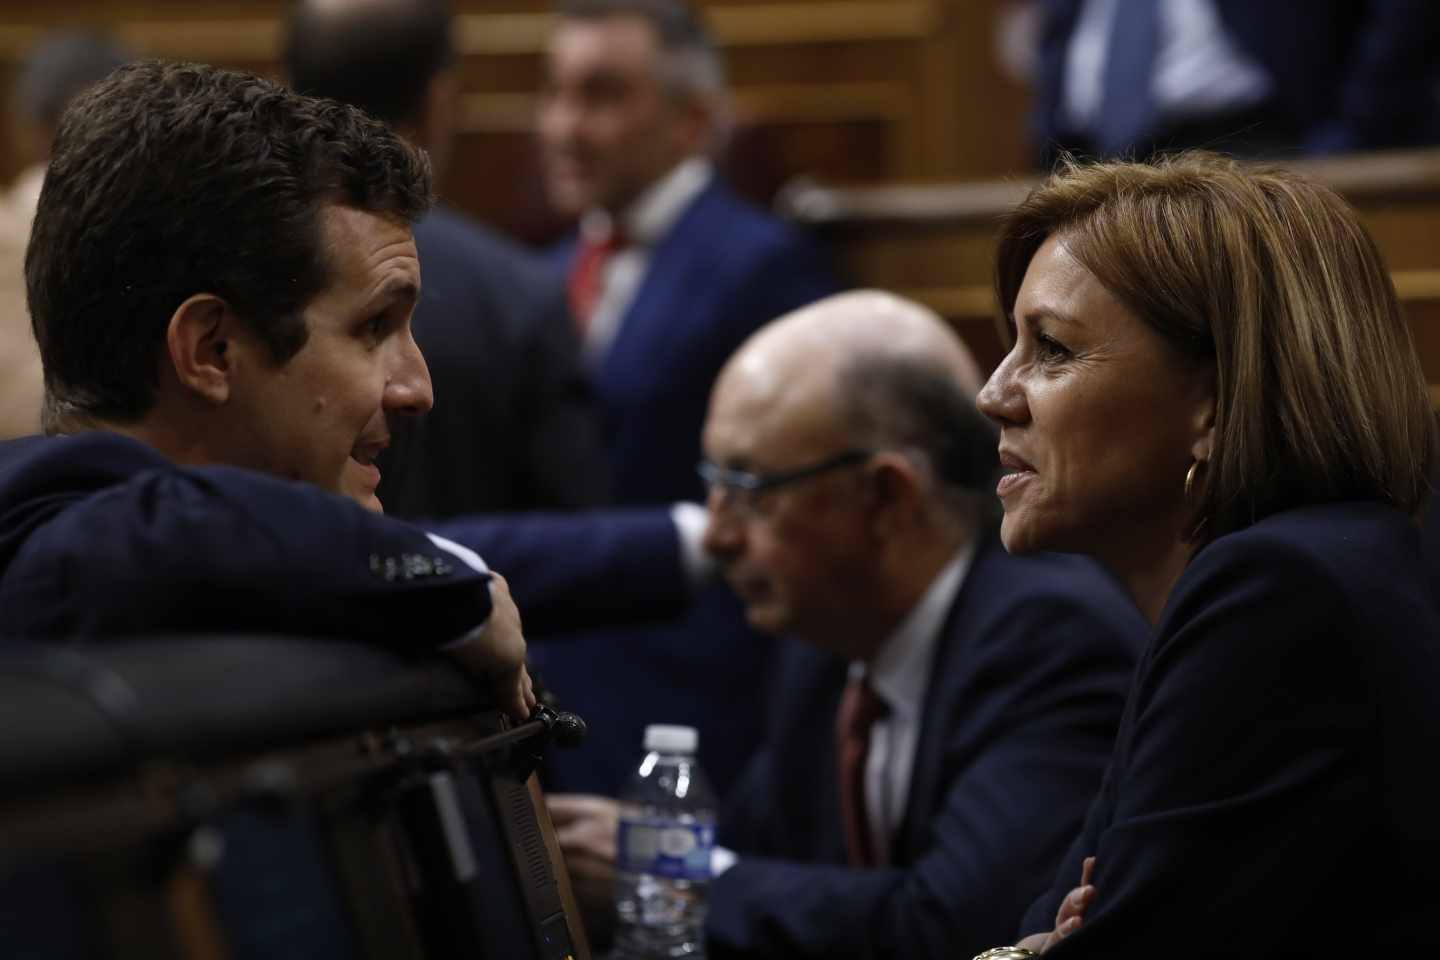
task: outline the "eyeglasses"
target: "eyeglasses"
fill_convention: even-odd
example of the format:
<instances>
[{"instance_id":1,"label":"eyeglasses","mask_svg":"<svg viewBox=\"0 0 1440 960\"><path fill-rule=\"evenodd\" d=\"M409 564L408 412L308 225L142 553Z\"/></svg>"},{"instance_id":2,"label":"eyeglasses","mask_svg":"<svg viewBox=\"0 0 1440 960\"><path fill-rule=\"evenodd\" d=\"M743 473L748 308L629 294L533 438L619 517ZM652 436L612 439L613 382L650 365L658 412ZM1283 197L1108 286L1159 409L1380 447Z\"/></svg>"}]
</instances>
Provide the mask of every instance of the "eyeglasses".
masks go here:
<instances>
[{"instance_id":1,"label":"eyeglasses","mask_svg":"<svg viewBox=\"0 0 1440 960\"><path fill-rule=\"evenodd\" d=\"M872 450L850 449L811 464L790 469L763 473L726 468L706 460L697 465L697 471L709 490L720 491L723 498L730 498L746 509L753 509L762 495L807 479L842 468L863 463L873 456Z\"/></svg>"}]
</instances>

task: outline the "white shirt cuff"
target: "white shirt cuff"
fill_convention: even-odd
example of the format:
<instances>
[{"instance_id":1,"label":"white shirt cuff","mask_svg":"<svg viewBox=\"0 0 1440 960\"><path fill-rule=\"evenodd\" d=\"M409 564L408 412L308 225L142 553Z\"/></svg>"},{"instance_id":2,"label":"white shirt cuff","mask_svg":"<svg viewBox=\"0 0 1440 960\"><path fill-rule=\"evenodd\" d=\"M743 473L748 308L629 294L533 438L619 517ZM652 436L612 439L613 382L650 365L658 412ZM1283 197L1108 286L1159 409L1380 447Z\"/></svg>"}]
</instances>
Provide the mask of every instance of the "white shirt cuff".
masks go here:
<instances>
[{"instance_id":1,"label":"white shirt cuff","mask_svg":"<svg viewBox=\"0 0 1440 960\"><path fill-rule=\"evenodd\" d=\"M717 845L712 848L711 864L712 872L712 878L718 877L735 865L738 861L738 855L732 850Z\"/></svg>"},{"instance_id":2,"label":"white shirt cuff","mask_svg":"<svg viewBox=\"0 0 1440 960\"><path fill-rule=\"evenodd\" d=\"M708 512L704 506L695 503L681 502L671 506L671 517L677 532L680 548L680 558L683 571L691 586L700 586L712 578L715 572L715 564L703 546L703 541L709 522Z\"/></svg>"},{"instance_id":3,"label":"white shirt cuff","mask_svg":"<svg viewBox=\"0 0 1440 960\"><path fill-rule=\"evenodd\" d=\"M437 547L452 555L475 572L489 574L490 569L480 556L472 550L458 543L432 533L426 533L429 540ZM488 617L459 637L441 646L440 651L450 651L477 641L482 637L488 623ZM493 579L487 582L487 590L493 590Z\"/></svg>"}]
</instances>

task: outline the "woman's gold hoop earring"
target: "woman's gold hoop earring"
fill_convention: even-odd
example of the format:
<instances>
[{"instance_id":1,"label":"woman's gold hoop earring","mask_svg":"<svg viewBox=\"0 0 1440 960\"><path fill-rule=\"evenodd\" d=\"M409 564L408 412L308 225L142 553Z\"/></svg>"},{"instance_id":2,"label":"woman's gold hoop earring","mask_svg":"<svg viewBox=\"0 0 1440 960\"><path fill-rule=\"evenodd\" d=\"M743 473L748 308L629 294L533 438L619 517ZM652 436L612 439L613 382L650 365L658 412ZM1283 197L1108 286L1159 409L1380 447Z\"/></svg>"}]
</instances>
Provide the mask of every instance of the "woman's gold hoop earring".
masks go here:
<instances>
[{"instance_id":1,"label":"woman's gold hoop earring","mask_svg":"<svg viewBox=\"0 0 1440 960\"><path fill-rule=\"evenodd\" d=\"M1184 497L1187 502L1191 499L1194 483L1197 471L1203 462L1202 460L1196 459L1192 463L1185 477L1184 484Z\"/></svg>"}]
</instances>

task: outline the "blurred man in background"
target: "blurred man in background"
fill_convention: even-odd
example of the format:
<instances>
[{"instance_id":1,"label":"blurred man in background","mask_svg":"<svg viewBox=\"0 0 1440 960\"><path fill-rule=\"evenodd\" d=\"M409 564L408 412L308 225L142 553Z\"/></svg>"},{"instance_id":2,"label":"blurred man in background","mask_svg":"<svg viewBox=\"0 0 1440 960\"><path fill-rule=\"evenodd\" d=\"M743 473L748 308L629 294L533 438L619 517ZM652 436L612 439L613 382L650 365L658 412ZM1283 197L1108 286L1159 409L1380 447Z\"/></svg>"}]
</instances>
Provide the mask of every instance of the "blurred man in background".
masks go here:
<instances>
[{"instance_id":1,"label":"blurred man in background","mask_svg":"<svg viewBox=\"0 0 1440 960\"><path fill-rule=\"evenodd\" d=\"M380 497L391 514L437 518L476 512L595 506L607 500L606 476L597 427L578 364L577 342L568 322L563 286L537 258L488 228L439 205L413 228L424 272L423 291L414 316L414 334L429 363L438 405L397 432L391 449L380 456ZM390 124L400 135L429 153L440 184L449 171L458 87L452 38L452 12L448 0L306 0L296 5L288 24L285 58L292 86L300 92L345 101ZM459 171L458 175L484 175L483 171Z\"/></svg>"},{"instance_id":2,"label":"blurred man in background","mask_svg":"<svg viewBox=\"0 0 1440 960\"><path fill-rule=\"evenodd\" d=\"M711 156L723 139L730 114L720 53L698 18L681 0L565 0L549 49L547 82L539 119L542 164L551 201L562 211L581 218L579 236L558 251L567 268L571 305L583 335L585 356L605 418L607 440L614 461L615 493L621 502L652 503L701 493L693 466L698 457L698 430L713 377L733 350L761 324L834 290L834 282L805 242L782 224L735 198L716 176Z\"/></svg>"},{"instance_id":3,"label":"blurred man in background","mask_svg":"<svg viewBox=\"0 0 1440 960\"><path fill-rule=\"evenodd\" d=\"M95 32L77 31L48 35L27 56L20 67L10 99L11 141L25 167L7 192L0 193L0 440L38 432L40 424L40 406L43 389L40 359L26 308L23 271L24 255L52 141L63 110L74 97L128 60L130 56L109 38Z\"/></svg>"}]
</instances>

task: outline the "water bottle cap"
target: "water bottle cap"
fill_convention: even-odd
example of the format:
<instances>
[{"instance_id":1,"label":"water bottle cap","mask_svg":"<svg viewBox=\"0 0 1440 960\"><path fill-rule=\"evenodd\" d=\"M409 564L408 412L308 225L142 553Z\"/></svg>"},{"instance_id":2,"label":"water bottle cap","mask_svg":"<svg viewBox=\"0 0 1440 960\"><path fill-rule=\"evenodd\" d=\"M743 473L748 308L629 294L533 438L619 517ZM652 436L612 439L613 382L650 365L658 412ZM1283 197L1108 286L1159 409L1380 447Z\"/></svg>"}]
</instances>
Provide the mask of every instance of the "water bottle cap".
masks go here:
<instances>
[{"instance_id":1,"label":"water bottle cap","mask_svg":"<svg viewBox=\"0 0 1440 960\"><path fill-rule=\"evenodd\" d=\"M646 726L644 733L644 749L648 751L656 751L664 753L694 753L698 745L698 732L694 727L677 725L655 724Z\"/></svg>"}]
</instances>

